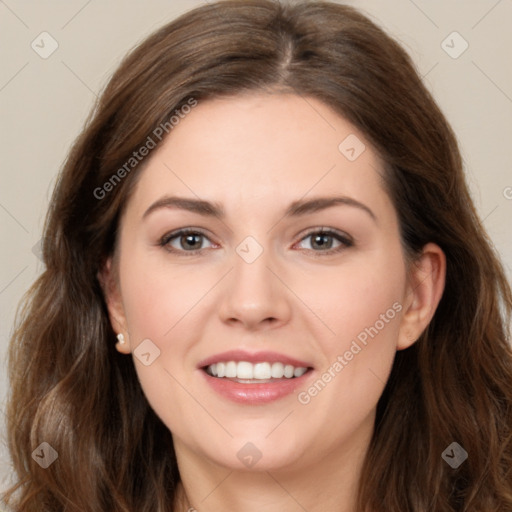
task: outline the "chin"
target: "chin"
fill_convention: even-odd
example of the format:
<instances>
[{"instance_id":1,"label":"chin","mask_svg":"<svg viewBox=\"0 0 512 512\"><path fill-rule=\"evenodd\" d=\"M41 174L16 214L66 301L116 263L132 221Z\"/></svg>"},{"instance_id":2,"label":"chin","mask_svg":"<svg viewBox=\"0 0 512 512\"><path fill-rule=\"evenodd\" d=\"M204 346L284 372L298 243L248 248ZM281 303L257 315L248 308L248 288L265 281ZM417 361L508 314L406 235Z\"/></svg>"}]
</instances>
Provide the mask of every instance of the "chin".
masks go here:
<instances>
[{"instance_id":1,"label":"chin","mask_svg":"<svg viewBox=\"0 0 512 512\"><path fill-rule=\"evenodd\" d=\"M230 470L255 472L285 470L291 470L297 467L299 463L303 463L302 451L297 450L297 444L290 436L287 443L280 435L273 440L262 435L252 437L245 435L240 437L236 436L224 443L225 449L212 452L210 448L205 451L204 455L209 458L216 464L224 467ZM216 448L223 445L219 442L215 442Z\"/></svg>"}]
</instances>

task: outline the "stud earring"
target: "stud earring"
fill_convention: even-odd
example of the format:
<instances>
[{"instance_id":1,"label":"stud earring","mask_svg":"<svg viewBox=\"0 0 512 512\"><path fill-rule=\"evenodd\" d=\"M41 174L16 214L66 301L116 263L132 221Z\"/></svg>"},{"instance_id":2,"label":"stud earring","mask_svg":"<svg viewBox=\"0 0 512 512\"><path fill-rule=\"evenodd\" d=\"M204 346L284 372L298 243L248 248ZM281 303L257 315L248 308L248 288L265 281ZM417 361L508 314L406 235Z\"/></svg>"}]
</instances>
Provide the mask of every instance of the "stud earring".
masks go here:
<instances>
[{"instance_id":1,"label":"stud earring","mask_svg":"<svg viewBox=\"0 0 512 512\"><path fill-rule=\"evenodd\" d=\"M121 345L125 344L125 342L124 335L121 333L120 332L117 336L117 338L119 342Z\"/></svg>"}]
</instances>

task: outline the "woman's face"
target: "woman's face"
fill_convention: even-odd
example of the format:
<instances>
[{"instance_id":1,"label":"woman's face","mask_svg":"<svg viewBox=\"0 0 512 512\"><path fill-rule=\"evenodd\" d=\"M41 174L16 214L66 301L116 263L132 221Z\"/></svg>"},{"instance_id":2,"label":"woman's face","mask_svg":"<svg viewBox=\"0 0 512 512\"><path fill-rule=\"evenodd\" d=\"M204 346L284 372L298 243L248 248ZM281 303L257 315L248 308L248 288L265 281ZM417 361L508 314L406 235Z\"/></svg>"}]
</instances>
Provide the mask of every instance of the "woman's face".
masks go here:
<instances>
[{"instance_id":1,"label":"woman's face","mask_svg":"<svg viewBox=\"0 0 512 512\"><path fill-rule=\"evenodd\" d=\"M115 327L129 338L119 350L132 353L142 388L155 412L173 433L179 460L187 454L225 467L269 469L302 467L361 449L371 438L376 405L386 383L396 350L414 341L406 325L407 310L412 301L400 239L397 215L380 178L381 163L364 135L318 100L292 95L254 94L201 102L175 127L161 146L150 157L122 216L116 262L119 277L118 302L110 297L109 306Z\"/></svg>"}]
</instances>

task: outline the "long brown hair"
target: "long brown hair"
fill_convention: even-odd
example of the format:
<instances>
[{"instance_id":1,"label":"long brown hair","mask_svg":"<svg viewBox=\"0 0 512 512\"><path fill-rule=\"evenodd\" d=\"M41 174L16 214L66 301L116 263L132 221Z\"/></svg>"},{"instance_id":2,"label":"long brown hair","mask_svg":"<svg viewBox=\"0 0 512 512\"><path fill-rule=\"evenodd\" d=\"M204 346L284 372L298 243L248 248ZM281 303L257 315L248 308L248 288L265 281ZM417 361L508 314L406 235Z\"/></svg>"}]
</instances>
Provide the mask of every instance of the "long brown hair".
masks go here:
<instances>
[{"instance_id":1,"label":"long brown hair","mask_svg":"<svg viewBox=\"0 0 512 512\"><path fill-rule=\"evenodd\" d=\"M153 412L141 390L132 362L117 352L97 274L108 256L113 253L119 216L144 164L131 167L119 180L109 181L156 130L188 102L253 91L278 90L320 99L362 131L385 163L385 184L399 217L404 252L413 258L428 241L438 244L447 256L446 288L433 320L416 344L397 353L390 378L378 404L374 435L366 458L359 489L359 510L426 511L512 511L512 359L508 328L512 306L512 296L506 277L469 196L456 139L404 50L378 27L351 7L325 2L296 2L289 5L269 0L228 0L194 9L157 31L128 55L113 76L65 162L51 202L43 239L45 270L28 293L11 342L9 367L12 391L8 408L8 437L18 484L6 495L15 511L34 512L151 512L172 510L179 475L170 432ZM442 452L454 441L468 451L468 459L455 470L442 459ZM31 455L45 441L57 451L59 460L44 470Z\"/></svg>"}]
</instances>

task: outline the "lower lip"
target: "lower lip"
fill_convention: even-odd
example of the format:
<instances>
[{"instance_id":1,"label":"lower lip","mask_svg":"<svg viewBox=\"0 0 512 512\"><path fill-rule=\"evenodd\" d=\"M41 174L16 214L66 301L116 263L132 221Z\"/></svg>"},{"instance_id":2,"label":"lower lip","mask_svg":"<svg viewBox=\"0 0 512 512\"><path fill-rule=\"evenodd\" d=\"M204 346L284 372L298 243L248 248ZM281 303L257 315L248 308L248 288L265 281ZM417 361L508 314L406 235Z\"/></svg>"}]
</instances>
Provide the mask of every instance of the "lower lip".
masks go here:
<instances>
[{"instance_id":1,"label":"lower lip","mask_svg":"<svg viewBox=\"0 0 512 512\"><path fill-rule=\"evenodd\" d=\"M305 380L310 377L312 371L310 368L306 373L299 377L287 379L285 378L270 382L249 384L236 382L226 378L220 378L212 377L203 370L200 370L207 382L218 394L235 402L246 404L263 404L275 401L289 395L303 385Z\"/></svg>"}]
</instances>

